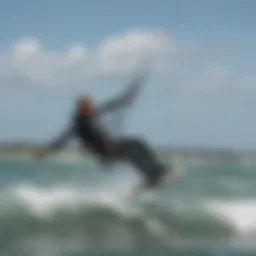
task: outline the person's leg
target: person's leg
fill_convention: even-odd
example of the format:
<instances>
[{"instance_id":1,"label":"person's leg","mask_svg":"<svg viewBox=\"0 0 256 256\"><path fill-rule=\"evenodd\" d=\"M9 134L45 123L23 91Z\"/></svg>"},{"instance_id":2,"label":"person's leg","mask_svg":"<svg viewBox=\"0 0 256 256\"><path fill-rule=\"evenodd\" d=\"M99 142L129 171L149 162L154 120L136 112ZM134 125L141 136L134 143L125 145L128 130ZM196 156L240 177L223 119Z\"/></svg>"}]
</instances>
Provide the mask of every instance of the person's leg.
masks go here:
<instances>
[{"instance_id":1,"label":"person's leg","mask_svg":"<svg viewBox=\"0 0 256 256\"><path fill-rule=\"evenodd\" d=\"M156 155L145 142L135 138L126 138L121 140L117 141L117 155L121 156L125 158L129 161L137 168L141 171L146 178L145 184L142 185L148 187L153 187L159 185L161 181L167 170L166 166L162 164Z\"/></svg>"}]
</instances>

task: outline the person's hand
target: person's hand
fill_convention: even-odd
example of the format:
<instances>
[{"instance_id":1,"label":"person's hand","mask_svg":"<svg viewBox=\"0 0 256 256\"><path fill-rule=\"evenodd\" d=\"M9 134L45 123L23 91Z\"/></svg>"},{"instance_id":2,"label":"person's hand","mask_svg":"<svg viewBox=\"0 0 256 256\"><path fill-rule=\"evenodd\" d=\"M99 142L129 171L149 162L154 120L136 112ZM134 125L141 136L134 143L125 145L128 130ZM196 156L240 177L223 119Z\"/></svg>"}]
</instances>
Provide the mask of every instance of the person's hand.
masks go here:
<instances>
[{"instance_id":1,"label":"person's hand","mask_svg":"<svg viewBox=\"0 0 256 256\"><path fill-rule=\"evenodd\" d=\"M133 91L129 91L125 93L122 97L122 102L126 105L130 105L132 102L134 98L135 94L135 92Z\"/></svg>"},{"instance_id":2,"label":"person's hand","mask_svg":"<svg viewBox=\"0 0 256 256\"><path fill-rule=\"evenodd\" d=\"M146 69L145 72L138 74L131 83L127 90L124 93L122 97L122 99L125 104L130 105L134 99L137 95L141 87L145 82L145 78L148 76L148 72Z\"/></svg>"},{"instance_id":3,"label":"person's hand","mask_svg":"<svg viewBox=\"0 0 256 256\"><path fill-rule=\"evenodd\" d=\"M179 170L175 169L172 169L169 174L169 179L174 180L180 179L181 178L181 174Z\"/></svg>"},{"instance_id":4,"label":"person's hand","mask_svg":"<svg viewBox=\"0 0 256 256\"><path fill-rule=\"evenodd\" d=\"M33 155L36 159L40 159L44 157L48 154L49 154L49 150L45 148L40 148L36 149L33 153Z\"/></svg>"}]
</instances>

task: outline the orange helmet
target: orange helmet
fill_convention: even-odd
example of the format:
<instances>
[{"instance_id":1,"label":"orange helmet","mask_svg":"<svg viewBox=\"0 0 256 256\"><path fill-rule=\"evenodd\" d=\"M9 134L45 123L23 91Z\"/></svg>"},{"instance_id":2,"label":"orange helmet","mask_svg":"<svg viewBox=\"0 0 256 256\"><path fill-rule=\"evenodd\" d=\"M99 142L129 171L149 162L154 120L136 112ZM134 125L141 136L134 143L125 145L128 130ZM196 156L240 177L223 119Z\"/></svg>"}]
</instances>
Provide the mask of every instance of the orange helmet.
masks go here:
<instances>
[{"instance_id":1,"label":"orange helmet","mask_svg":"<svg viewBox=\"0 0 256 256\"><path fill-rule=\"evenodd\" d=\"M93 112L94 108L94 104L95 106L93 99L89 96L82 96L84 97L79 97L77 101L77 108L78 112L82 113L83 114L89 115Z\"/></svg>"}]
</instances>

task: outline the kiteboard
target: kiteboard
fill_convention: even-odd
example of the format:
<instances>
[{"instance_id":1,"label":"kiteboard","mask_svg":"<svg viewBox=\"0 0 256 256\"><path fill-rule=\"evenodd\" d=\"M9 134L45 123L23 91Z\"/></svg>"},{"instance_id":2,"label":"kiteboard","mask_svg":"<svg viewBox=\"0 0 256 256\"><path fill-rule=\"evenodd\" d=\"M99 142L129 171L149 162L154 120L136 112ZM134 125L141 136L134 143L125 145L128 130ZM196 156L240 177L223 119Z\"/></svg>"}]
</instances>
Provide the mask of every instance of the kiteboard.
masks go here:
<instances>
[{"instance_id":1,"label":"kiteboard","mask_svg":"<svg viewBox=\"0 0 256 256\"><path fill-rule=\"evenodd\" d=\"M176 170L170 169L172 170L168 170L159 181L157 185L152 187L147 185L143 184L138 185L133 191L132 196L134 199L146 196L152 193L154 190L163 188L169 185L170 183L175 181L176 180L181 177L181 173Z\"/></svg>"}]
</instances>

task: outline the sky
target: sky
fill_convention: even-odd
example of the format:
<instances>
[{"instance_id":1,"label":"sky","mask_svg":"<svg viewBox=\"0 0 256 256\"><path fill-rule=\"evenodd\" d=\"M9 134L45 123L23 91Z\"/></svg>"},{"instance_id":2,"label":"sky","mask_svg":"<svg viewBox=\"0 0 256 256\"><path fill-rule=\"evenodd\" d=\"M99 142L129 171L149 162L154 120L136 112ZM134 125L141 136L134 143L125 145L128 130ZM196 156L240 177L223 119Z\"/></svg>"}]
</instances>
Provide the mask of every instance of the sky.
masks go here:
<instances>
[{"instance_id":1,"label":"sky","mask_svg":"<svg viewBox=\"0 0 256 256\"><path fill-rule=\"evenodd\" d=\"M99 104L118 94L132 79L141 66L141 60L145 60L151 72L143 92L127 114L123 133L127 136L142 136L154 144L159 145L218 147L241 149L256 149L256 124L255 111L256 75L254 71L256 62L256 34L254 33L256 22L255 10L256 2L252 0L203 0L188 1L184 0L132 0L128 1L114 0L76 0L72 1L62 0L46 1L30 0L2 0L0 11L0 118L1 122L0 141L26 140L49 141L54 138L68 125L73 109L73 105L77 96L82 93L92 95Z\"/></svg>"}]
</instances>

